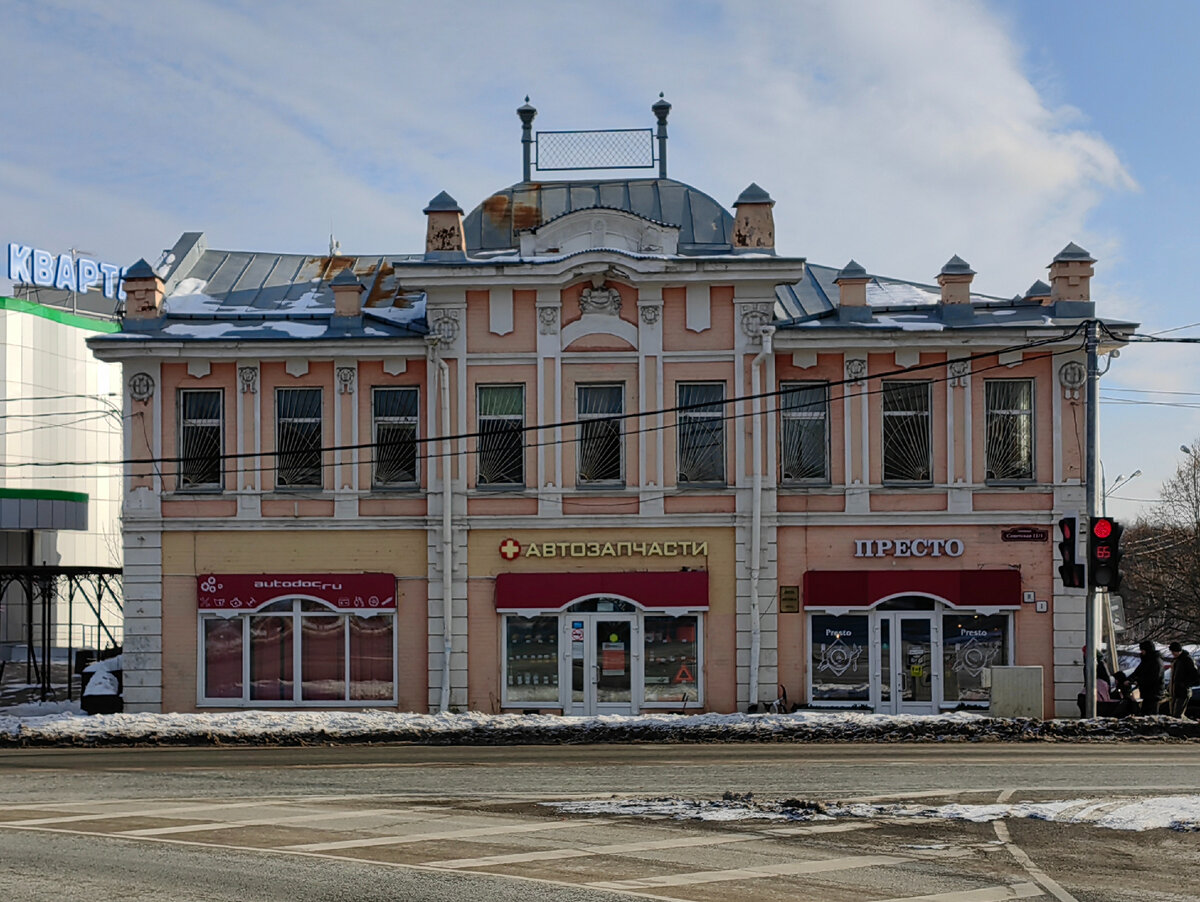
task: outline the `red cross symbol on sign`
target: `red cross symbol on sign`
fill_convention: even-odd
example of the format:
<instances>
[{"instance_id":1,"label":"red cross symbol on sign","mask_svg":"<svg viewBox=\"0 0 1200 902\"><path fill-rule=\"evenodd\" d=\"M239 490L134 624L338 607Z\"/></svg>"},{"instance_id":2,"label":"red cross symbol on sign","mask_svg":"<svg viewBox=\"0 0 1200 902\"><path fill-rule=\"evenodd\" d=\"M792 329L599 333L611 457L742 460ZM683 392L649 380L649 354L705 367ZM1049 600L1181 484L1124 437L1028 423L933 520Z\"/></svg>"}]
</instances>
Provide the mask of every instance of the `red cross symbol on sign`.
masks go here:
<instances>
[{"instance_id":1,"label":"red cross symbol on sign","mask_svg":"<svg viewBox=\"0 0 1200 902\"><path fill-rule=\"evenodd\" d=\"M510 561L520 556L521 551L521 545L513 539L509 538L503 541L499 547L499 552L504 559Z\"/></svg>"}]
</instances>

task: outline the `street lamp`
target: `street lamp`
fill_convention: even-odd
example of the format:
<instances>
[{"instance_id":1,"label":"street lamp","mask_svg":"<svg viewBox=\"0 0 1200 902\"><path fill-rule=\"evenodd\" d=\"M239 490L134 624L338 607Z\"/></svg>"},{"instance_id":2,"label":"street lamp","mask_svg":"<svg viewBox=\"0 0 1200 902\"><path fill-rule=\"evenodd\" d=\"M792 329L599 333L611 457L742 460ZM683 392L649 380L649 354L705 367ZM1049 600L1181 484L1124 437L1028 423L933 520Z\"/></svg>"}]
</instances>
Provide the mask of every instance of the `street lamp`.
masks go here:
<instances>
[{"instance_id":1,"label":"street lamp","mask_svg":"<svg viewBox=\"0 0 1200 902\"><path fill-rule=\"evenodd\" d=\"M1118 475L1114 481L1111 488L1106 487L1103 480L1103 466L1101 463L1102 479L1102 487L1101 510L1102 516L1107 516L1107 512L1106 505L1108 496L1119 488L1127 484L1135 478L1143 474L1140 467L1127 476Z\"/></svg>"}]
</instances>

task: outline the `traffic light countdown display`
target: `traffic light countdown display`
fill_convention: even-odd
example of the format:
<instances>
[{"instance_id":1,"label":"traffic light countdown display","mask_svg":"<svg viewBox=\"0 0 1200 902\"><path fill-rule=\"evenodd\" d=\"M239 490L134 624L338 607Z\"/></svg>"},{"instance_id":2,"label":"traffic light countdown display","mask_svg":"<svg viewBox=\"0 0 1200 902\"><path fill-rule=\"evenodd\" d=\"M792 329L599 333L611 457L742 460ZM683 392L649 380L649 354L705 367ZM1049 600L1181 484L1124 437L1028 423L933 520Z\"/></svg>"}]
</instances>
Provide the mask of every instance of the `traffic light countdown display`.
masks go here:
<instances>
[{"instance_id":1,"label":"traffic light countdown display","mask_svg":"<svg viewBox=\"0 0 1200 902\"><path fill-rule=\"evenodd\" d=\"M1062 538L1059 544L1061 563L1059 567L1059 573L1064 587L1073 588L1083 588L1085 584L1084 567L1076 562L1077 536L1077 520L1073 517L1060 519L1058 524Z\"/></svg>"},{"instance_id":2,"label":"traffic light countdown display","mask_svg":"<svg viewBox=\"0 0 1200 902\"><path fill-rule=\"evenodd\" d=\"M1094 517L1091 519L1088 540L1088 565L1089 581L1091 586L1115 591L1119 588L1121 580L1119 569L1119 563L1122 556L1119 545L1123 527L1113 519L1106 517Z\"/></svg>"}]
</instances>

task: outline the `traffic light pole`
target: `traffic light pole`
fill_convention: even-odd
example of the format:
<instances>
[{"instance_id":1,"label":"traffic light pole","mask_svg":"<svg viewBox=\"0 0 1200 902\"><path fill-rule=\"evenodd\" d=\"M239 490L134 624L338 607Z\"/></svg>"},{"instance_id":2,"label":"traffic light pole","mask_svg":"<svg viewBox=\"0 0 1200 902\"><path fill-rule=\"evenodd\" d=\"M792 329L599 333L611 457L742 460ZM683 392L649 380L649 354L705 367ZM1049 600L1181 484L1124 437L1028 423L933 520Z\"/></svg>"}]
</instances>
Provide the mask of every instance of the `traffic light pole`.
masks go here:
<instances>
[{"instance_id":1,"label":"traffic light pole","mask_svg":"<svg viewBox=\"0 0 1200 902\"><path fill-rule=\"evenodd\" d=\"M1097 321L1091 318L1086 325L1086 433L1085 437L1086 455L1086 522L1090 541L1090 526L1097 512L1097 487L1099 483L1099 468L1097 448L1098 426L1098 352ZM1097 593L1089 559L1086 583L1084 673L1083 699L1085 718L1095 718L1097 711L1096 678L1097 673L1098 639Z\"/></svg>"}]
</instances>

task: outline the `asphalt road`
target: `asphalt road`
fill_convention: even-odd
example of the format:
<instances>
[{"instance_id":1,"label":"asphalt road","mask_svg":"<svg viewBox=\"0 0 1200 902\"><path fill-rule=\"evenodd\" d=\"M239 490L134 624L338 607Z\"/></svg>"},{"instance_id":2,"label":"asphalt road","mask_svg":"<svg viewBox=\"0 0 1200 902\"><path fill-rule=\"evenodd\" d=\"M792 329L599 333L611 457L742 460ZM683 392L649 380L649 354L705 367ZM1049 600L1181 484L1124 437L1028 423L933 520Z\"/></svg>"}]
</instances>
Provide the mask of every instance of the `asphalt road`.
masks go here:
<instances>
[{"instance_id":1,"label":"asphalt road","mask_svg":"<svg viewBox=\"0 0 1200 902\"><path fill-rule=\"evenodd\" d=\"M269 749L0 750L0 875L8 898L25 900L124 899L152 900L529 899L582 900L640 897L678 900L783 899L855 900L929 899L950 902L1040 897L1065 902L1177 902L1200 899L1200 835L1161 830L1127 833L1086 826L1011 819L998 825L942 821L902 822L886 819L791 825L769 820L717 823L606 816L567 816L540 803L557 799L668 796L711 800L728 791L772 798L994 802L1200 793L1200 748L1193 744L1128 743L1108 745L629 746L451 747L376 746Z\"/></svg>"}]
</instances>

